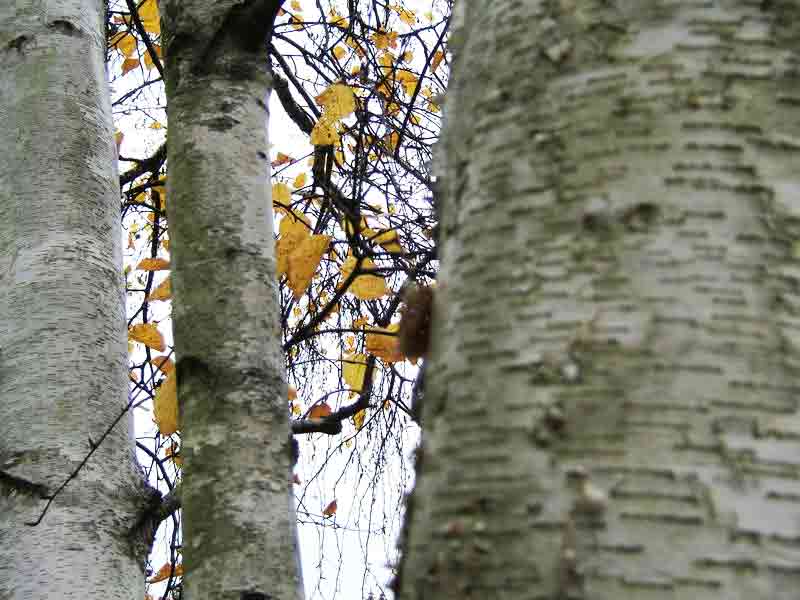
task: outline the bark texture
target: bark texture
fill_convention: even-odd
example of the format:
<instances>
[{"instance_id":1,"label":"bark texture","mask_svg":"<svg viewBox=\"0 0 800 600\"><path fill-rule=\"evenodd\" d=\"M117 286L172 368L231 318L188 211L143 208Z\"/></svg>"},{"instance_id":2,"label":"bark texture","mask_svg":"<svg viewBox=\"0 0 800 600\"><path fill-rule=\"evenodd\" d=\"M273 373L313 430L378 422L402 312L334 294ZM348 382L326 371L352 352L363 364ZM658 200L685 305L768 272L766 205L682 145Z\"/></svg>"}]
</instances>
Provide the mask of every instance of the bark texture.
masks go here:
<instances>
[{"instance_id":1,"label":"bark texture","mask_svg":"<svg viewBox=\"0 0 800 600\"><path fill-rule=\"evenodd\" d=\"M182 499L186 598L221 600L247 598L295 599L301 596L294 513L290 495L287 394L280 338L267 138L268 96L271 86L265 43L280 2L209 2L197 0L162 0L160 4L165 38L169 130L168 145L169 227L173 265L174 323L181 422L186 457Z\"/></svg>"},{"instance_id":2,"label":"bark texture","mask_svg":"<svg viewBox=\"0 0 800 600\"><path fill-rule=\"evenodd\" d=\"M427 371L418 483L411 499L398 589L403 600L447 598L540 599L795 599L800 581L800 385L800 287L800 119L800 8L797 2L721 1L459 0L454 15L456 62L447 100L443 149L442 266L434 313L433 348Z\"/></svg>"},{"instance_id":3,"label":"bark texture","mask_svg":"<svg viewBox=\"0 0 800 600\"><path fill-rule=\"evenodd\" d=\"M34 527L46 503L41 496L53 494L89 453L91 440L97 440L126 406L127 380L119 212L119 192L105 61L104 4L101 0L20 0L0 5L0 181L0 598L13 600L55 598L140 600L143 595L143 566L150 540L135 544L126 536L146 498L142 479L135 468L129 418L123 418L84 467L56 497L42 521Z\"/></svg>"}]
</instances>

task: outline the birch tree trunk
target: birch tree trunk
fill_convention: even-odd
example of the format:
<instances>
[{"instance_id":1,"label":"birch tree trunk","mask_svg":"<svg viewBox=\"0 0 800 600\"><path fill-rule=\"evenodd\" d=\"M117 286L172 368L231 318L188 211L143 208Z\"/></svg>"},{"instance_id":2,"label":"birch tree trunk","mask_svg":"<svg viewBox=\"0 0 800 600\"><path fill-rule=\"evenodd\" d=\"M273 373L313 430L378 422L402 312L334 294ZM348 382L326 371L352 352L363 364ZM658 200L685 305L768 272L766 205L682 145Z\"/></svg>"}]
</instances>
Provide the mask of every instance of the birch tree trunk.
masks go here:
<instances>
[{"instance_id":1,"label":"birch tree trunk","mask_svg":"<svg viewBox=\"0 0 800 600\"><path fill-rule=\"evenodd\" d=\"M182 431L186 456L182 490L185 587L187 599L284 599L302 597L297 553L294 509L290 497L287 394L280 338L267 138L268 96L271 86L266 45L280 1L212 2L197 0L162 0L160 4L165 38L169 129L168 146L168 215L173 267L174 311L173 316Z\"/></svg>"},{"instance_id":2,"label":"birch tree trunk","mask_svg":"<svg viewBox=\"0 0 800 600\"><path fill-rule=\"evenodd\" d=\"M647 2L459 0L454 18L456 62L446 104L447 121L443 144L442 267L434 314L433 348L428 367L417 487L411 499L399 587L402 600L449 598L721 599L796 598L800 575L800 422L797 410L800 366L800 74L798 50L799 2L713 1Z\"/></svg>"},{"instance_id":3,"label":"birch tree trunk","mask_svg":"<svg viewBox=\"0 0 800 600\"><path fill-rule=\"evenodd\" d=\"M68 478L126 406L127 384L118 182L105 63L104 4L101 0L18 0L0 5L0 186L0 598L12 600L54 598L141 600L143 593L143 567L150 541L137 545L127 536L146 497L142 480L135 467L129 419L125 415L78 474L58 493L39 524L46 501Z\"/></svg>"}]
</instances>

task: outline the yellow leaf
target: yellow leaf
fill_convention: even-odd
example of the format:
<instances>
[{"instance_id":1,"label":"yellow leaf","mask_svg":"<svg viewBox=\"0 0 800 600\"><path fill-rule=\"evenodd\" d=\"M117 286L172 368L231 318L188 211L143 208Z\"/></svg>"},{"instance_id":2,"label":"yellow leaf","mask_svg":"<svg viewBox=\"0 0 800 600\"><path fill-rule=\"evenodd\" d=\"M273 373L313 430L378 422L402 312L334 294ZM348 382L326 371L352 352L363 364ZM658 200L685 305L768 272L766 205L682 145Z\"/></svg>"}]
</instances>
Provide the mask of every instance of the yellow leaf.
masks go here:
<instances>
[{"instance_id":1,"label":"yellow leaf","mask_svg":"<svg viewBox=\"0 0 800 600\"><path fill-rule=\"evenodd\" d=\"M300 298L312 280L323 255L327 251L331 238L325 235L309 235L289 254L287 278L289 286L295 298Z\"/></svg>"},{"instance_id":2,"label":"yellow leaf","mask_svg":"<svg viewBox=\"0 0 800 600\"><path fill-rule=\"evenodd\" d=\"M129 339L142 343L151 348L161 352L165 351L165 345L163 337L154 323L142 323L130 327L128 334Z\"/></svg>"},{"instance_id":3,"label":"yellow leaf","mask_svg":"<svg viewBox=\"0 0 800 600\"><path fill-rule=\"evenodd\" d=\"M406 51L401 55L400 60L401 60L405 62L409 62L413 60L413 53L409 51Z\"/></svg>"},{"instance_id":4,"label":"yellow leaf","mask_svg":"<svg viewBox=\"0 0 800 600\"><path fill-rule=\"evenodd\" d=\"M366 350L387 363L401 362L405 358L400 350L398 337L395 335L399 329L399 324L394 324L386 328L370 328L366 331L371 331L376 333L367 333L366 338Z\"/></svg>"},{"instance_id":5,"label":"yellow leaf","mask_svg":"<svg viewBox=\"0 0 800 600\"><path fill-rule=\"evenodd\" d=\"M296 220L289 216L282 218L279 229L280 231L280 236L276 243L277 276L288 274L289 266L289 259L291 254L304 240L310 236L308 227L301 221Z\"/></svg>"},{"instance_id":6,"label":"yellow leaf","mask_svg":"<svg viewBox=\"0 0 800 600\"><path fill-rule=\"evenodd\" d=\"M163 380L161 384L156 390L154 402L154 419L161 434L167 436L173 434L179 429L178 422L178 407L176 378L175 374L170 374Z\"/></svg>"},{"instance_id":7,"label":"yellow leaf","mask_svg":"<svg viewBox=\"0 0 800 600\"><path fill-rule=\"evenodd\" d=\"M323 120L326 117L331 120L342 119L355 111L355 98L354 91L350 86L340 83L334 83L327 88L318 96L315 99L320 106L324 108Z\"/></svg>"},{"instance_id":8,"label":"yellow leaf","mask_svg":"<svg viewBox=\"0 0 800 600\"><path fill-rule=\"evenodd\" d=\"M149 33L156 36L160 35L160 17L158 7L156 0L146 0L139 8L139 15L145 29Z\"/></svg>"},{"instance_id":9,"label":"yellow leaf","mask_svg":"<svg viewBox=\"0 0 800 600\"><path fill-rule=\"evenodd\" d=\"M170 262L164 259L160 258L145 258L140 261L136 268L141 270L150 271L166 270L170 269Z\"/></svg>"},{"instance_id":10,"label":"yellow leaf","mask_svg":"<svg viewBox=\"0 0 800 600\"><path fill-rule=\"evenodd\" d=\"M153 69L155 65L149 51L145 53L144 59L144 63L147 69ZM159 58L163 58L162 57L161 47L157 44L153 44L154 49L156 54Z\"/></svg>"},{"instance_id":11,"label":"yellow leaf","mask_svg":"<svg viewBox=\"0 0 800 600\"><path fill-rule=\"evenodd\" d=\"M346 57L347 51L341 46L336 46L332 51L334 56L337 60L341 60L345 55ZM361 68L356 66L357 70Z\"/></svg>"},{"instance_id":12,"label":"yellow leaf","mask_svg":"<svg viewBox=\"0 0 800 600\"><path fill-rule=\"evenodd\" d=\"M123 32L121 31L112 37L109 41L109 45L114 47L123 54L126 58L132 57L136 50L137 46L137 40L132 35L127 32Z\"/></svg>"},{"instance_id":13,"label":"yellow leaf","mask_svg":"<svg viewBox=\"0 0 800 600\"><path fill-rule=\"evenodd\" d=\"M362 391L364 384L364 380L366 372L366 362L367 358L365 354L352 354L343 356L342 365L342 375L345 381L352 390L356 392Z\"/></svg>"},{"instance_id":14,"label":"yellow leaf","mask_svg":"<svg viewBox=\"0 0 800 600\"><path fill-rule=\"evenodd\" d=\"M352 293L357 297L364 300L376 299L385 296L389 291L384 279L382 276L374 274L363 274L355 278L348 288L348 292ZM341 282L345 281L357 264L356 257L349 256L341 268ZM373 269L375 266L372 260L365 258L362 263L362 269Z\"/></svg>"},{"instance_id":15,"label":"yellow leaf","mask_svg":"<svg viewBox=\"0 0 800 600\"><path fill-rule=\"evenodd\" d=\"M326 119L324 117L320 119L314 127L310 136L311 143L316 146L320 145L324 146L337 144L339 140L339 136L334 124Z\"/></svg>"},{"instance_id":16,"label":"yellow leaf","mask_svg":"<svg viewBox=\"0 0 800 600\"><path fill-rule=\"evenodd\" d=\"M397 48L397 39L398 35L397 32L391 31L388 32L382 29L380 29L370 36L376 47L380 49L385 49L389 47L393 48Z\"/></svg>"},{"instance_id":17,"label":"yellow leaf","mask_svg":"<svg viewBox=\"0 0 800 600\"><path fill-rule=\"evenodd\" d=\"M282 204L287 205L291 202L291 192L288 186L284 183L278 183L272 185L272 198L273 202L278 202Z\"/></svg>"},{"instance_id":18,"label":"yellow leaf","mask_svg":"<svg viewBox=\"0 0 800 600\"><path fill-rule=\"evenodd\" d=\"M302 11L302 8L299 1L297 0L292 0L291 5L292 9L296 11Z\"/></svg>"},{"instance_id":19,"label":"yellow leaf","mask_svg":"<svg viewBox=\"0 0 800 600\"><path fill-rule=\"evenodd\" d=\"M290 402L296 400L297 396L297 391L295 387L289 384L288 389L288 399Z\"/></svg>"},{"instance_id":20,"label":"yellow leaf","mask_svg":"<svg viewBox=\"0 0 800 600\"><path fill-rule=\"evenodd\" d=\"M123 61L122 66L122 71L123 75L134 69L139 66L140 62L138 58L130 57L132 58L127 58Z\"/></svg>"},{"instance_id":21,"label":"yellow leaf","mask_svg":"<svg viewBox=\"0 0 800 600\"><path fill-rule=\"evenodd\" d=\"M432 71L436 70L444 58L444 53L442 50L438 50L434 53L431 64Z\"/></svg>"},{"instance_id":22,"label":"yellow leaf","mask_svg":"<svg viewBox=\"0 0 800 600\"><path fill-rule=\"evenodd\" d=\"M414 26L416 23L416 16L414 12L399 5L390 6L399 16L401 20L410 26Z\"/></svg>"},{"instance_id":23,"label":"yellow leaf","mask_svg":"<svg viewBox=\"0 0 800 600\"><path fill-rule=\"evenodd\" d=\"M172 278L168 277L151 292L147 297L147 301L163 301L167 300L171 298L171 279Z\"/></svg>"},{"instance_id":24,"label":"yellow leaf","mask_svg":"<svg viewBox=\"0 0 800 600\"><path fill-rule=\"evenodd\" d=\"M148 581L148 583L155 583L169 579L171 571L175 577L183 575L183 569L182 564L175 565L174 572L170 563L165 563Z\"/></svg>"},{"instance_id":25,"label":"yellow leaf","mask_svg":"<svg viewBox=\"0 0 800 600\"><path fill-rule=\"evenodd\" d=\"M166 375L171 374L175 368L175 364L169 357L165 356L156 356L150 361L151 365L160 370Z\"/></svg>"},{"instance_id":26,"label":"yellow leaf","mask_svg":"<svg viewBox=\"0 0 800 600\"><path fill-rule=\"evenodd\" d=\"M363 427L366 415L366 410L362 409L353 416L353 422L357 430L359 430Z\"/></svg>"},{"instance_id":27,"label":"yellow leaf","mask_svg":"<svg viewBox=\"0 0 800 600\"><path fill-rule=\"evenodd\" d=\"M331 516L336 513L337 507L337 502L335 498L334 500L330 502L322 512L323 516L327 517Z\"/></svg>"},{"instance_id":28,"label":"yellow leaf","mask_svg":"<svg viewBox=\"0 0 800 600\"><path fill-rule=\"evenodd\" d=\"M329 13L329 17L328 23L333 25L342 29L349 29L349 21L337 12L335 8L332 8Z\"/></svg>"},{"instance_id":29,"label":"yellow leaf","mask_svg":"<svg viewBox=\"0 0 800 600\"><path fill-rule=\"evenodd\" d=\"M157 130L162 129L163 127L163 125L158 121L154 121L149 127L152 129Z\"/></svg>"},{"instance_id":30,"label":"yellow leaf","mask_svg":"<svg viewBox=\"0 0 800 600\"><path fill-rule=\"evenodd\" d=\"M297 175L293 183L293 186L297 189L304 187L306 182L307 177L305 173L300 173L302 174Z\"/></svg>"},{"instance_id":31,"label":"yellow leaf","mask_svg":"<svg viewBox=\"0 0 800 600\"><path fill-rule=\"evenodd\" d=\"M278 152L275 160L271 161L271 166L274 167L280 166L287 163L291 162L293 160L290 156L285 154L281 152Z\"/></svg>"},{"instance_id":32,"label":"yellow leaf","mask_svg":"<svg viewBox=\"0 0 800 600\"><path fill-rule=\"evenodd\" d=\"M116 130L114 136L118 154L119 153L120 147L122 142L124 138L124 134L120 131Z\"/></svg>"},{"instance_id":33,"label":"yellow leaf","mask_svg":"<svg viewBox=\"0 0 800 600\"><path fill-rule=\"evenodd\" d=\"M355 329L365 327L368 322L368 321L367 317L362 317L353 321L352 326Z\"/></svg>"},{"instance_id":34,"label":"yellow leaf","mask_svg":"<svg viewBox=\"0 0 800 600\"><path fill-rule=\"evenodd\" d=\"M391 152L394 152L396 148L399 141L399 132L393 132L385 136L383 141Z\"/></svg>"}]
</instances>

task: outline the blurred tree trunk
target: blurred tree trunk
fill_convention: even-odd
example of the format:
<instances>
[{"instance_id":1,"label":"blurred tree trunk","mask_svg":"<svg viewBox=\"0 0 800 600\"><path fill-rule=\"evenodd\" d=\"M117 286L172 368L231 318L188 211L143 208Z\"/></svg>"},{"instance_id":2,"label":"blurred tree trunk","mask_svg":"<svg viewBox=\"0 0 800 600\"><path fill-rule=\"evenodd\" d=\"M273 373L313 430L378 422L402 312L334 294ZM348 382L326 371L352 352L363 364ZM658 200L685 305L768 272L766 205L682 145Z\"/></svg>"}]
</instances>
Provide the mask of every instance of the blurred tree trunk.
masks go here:
<instances>
[{"instance_id":1,"label":"blurred tree trunk","mask_svg":"<svg viewBox=\"0 0 800 600\"><path fill-rule=\"evenodd\" d=\"M800 55L800 5L796 1L646 2L460 0L454 17L456 62L446 104L447 122L443 141L442 264L434 314L433 350L429 360L417 486L411 498L398 584L402 600L447 598L540 599L562 598L709 599L796 598L800 575L800 418L797 413L800 363L800 200Z\"/></svg>"},{"instance_id":2,"label":"blurred tree trunk","mask_svg":"<svg viewBox=\"0 0 800 600\"><path fill-rule=\"evenodd\" d=\"M302 597L296 541L294 510L290 494L287 393L280 339L267 136L268 98L271 87L266 44L280 1L250 1L161 0L169 123L168 156L168 214L173 270L175 347L185 458L185 480L182 486L185 592L189 600L291 599Z\"/></svg>"},{"instance_id":3,"label":"blurred tree trunk","mask_svg":"<svg viewBox=\"0 0 800 600\"><path fill-rule=\"evenodd\" d=\"M147 496L133 457L129 415L125 415L74 479L57 495L39 524L46 502L41 498L57 491L126 406L127 379L120 237L119 190L105 62L104 3L100 0L18 0L0 5L0 246L0 597L5 599L60 598L141 600L143 593L143 568L150 540L132 541L127 533Z\"/></svg>"}]
</instances>

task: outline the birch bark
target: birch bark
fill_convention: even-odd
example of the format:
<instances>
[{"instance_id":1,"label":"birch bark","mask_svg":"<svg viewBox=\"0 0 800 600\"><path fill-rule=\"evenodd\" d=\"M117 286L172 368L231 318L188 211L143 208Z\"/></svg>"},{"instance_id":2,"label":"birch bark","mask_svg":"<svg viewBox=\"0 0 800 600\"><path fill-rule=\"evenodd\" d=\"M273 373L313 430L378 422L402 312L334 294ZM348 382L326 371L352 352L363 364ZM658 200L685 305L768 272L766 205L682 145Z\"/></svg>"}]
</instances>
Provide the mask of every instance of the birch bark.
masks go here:
<instances>
[{"instance_id":1,"label":"birch bark","mask_svg":"<svg viewBox=\"0 0 800 600\"><path fill-rule=\"evenodd\" d=\"M129 418L123 418L79 473L57 496L41 522L33 527L46 505L41 495L52 495L89 453L91 440L97 440L126 406L127 381L121 253L119 190L105 62L104 3L100 0L19 0L0 4L0 176L0 598L14 600L47 598L140 600L143 595L143 567L150 540L137 545L127 536L146 498L144 484L135 468Z\"/></svg>"},{"instance_id":2,"label":"birch bark","mask_svg":"<svg viewBox=\"0 0 800 600\"><path fill-rule=\"evenodd\" d=\"M433 350L428 366L417 486L411 498L399 588L403 600L447 598L539 599L552 598L712 599L794 598L800 578L800 419L798 415L800 176L798 2L643 2L459 0L454 18L456 62L446 104L447 123L443 141L442 269L434 316Z\"/></svg>"},{"instance_id":3,"label":"birch bark","mask_svg":"<svg viewBox=\"0 0 800 600\"><path fill-rule=\"evenodd\" d=\"M162 0L160 4L164 35L169 126L168 147L168 215L173 267L173 315L182 431L186 456L182 489L185 589L187 599L284 599L302 597L296 542L294 509L290 499L287 393L280 339L267 136L268 96L271 88L266 45L279 2L209 2L198 0Z\"/></svg>"}]
</instances>

